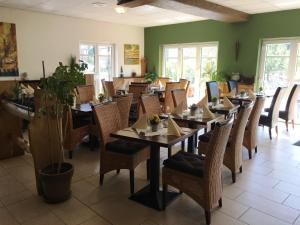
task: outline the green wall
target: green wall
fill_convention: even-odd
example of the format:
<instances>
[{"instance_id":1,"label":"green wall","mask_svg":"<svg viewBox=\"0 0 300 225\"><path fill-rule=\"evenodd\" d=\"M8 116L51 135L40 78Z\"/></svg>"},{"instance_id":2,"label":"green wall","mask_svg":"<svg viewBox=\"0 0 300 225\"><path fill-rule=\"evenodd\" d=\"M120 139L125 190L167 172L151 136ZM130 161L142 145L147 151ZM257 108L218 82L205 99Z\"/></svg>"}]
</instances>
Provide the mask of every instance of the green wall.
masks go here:
<instances>
[{"instance_id":1,"label":"green wall","mask_svg":"<svg viewBox=\"0 0 300 225\"><path fill-rule=\"evenodd\" d=\"M209 20L171 25L145 28L145 57L149 60L150 68L154 65L159 75L161 72L161 51L162 45L166 44L219 41L218 70L229 73L234 72L240 72L247 76L254 76L257 72L257 67L261 40L265 38L270 38L291 37L300 36L300 9L296 10L284 11L252 15L248 22L232 24ZM235 61L235 43L238 39L240 43L240 53L238 61Z\"/></svg>"}]
</instances>

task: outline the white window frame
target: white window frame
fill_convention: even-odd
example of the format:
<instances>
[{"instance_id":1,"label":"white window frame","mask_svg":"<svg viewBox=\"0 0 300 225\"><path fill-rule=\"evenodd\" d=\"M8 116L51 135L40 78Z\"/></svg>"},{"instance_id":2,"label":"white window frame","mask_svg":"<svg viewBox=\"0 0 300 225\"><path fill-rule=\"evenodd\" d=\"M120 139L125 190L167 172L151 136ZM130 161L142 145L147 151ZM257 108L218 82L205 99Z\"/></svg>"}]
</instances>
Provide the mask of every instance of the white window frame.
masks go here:
<instances>
[{"instance_id":1,"label":"white window frame","mask_svg":"<svg viewBox=\"0 0 300 225\"><path fill-rule=\"evenodd\" d=\"M79 46L79 57L83 54L80 54L80 46L83 45L90 45L94 46L95 50L95 60L94 58L95 66L95 70L93 74L98 75L100 75L99 66L99 62L98 58L100 55L98 50L98 46L108 46L112 48L111 61L112 65L111 66L111 71L112 69L110 76L109 75L109 80L112 80L114 76L116 69L116 49L115 44L107 43L98 43L92 42L80 41ZM93 72L87 72L85 72L85 74L89 74Z\"/></svg>"},{"instance_id":2,"label":"white window frame","mask_svg":"<svg viewBox=\"0 0 300 225\"><path fill-rule=\"evenodd\" d=\"M284 38L264 39L262 40L260 57L259 60L259 69L258 74L257 85L255 86L259 86L263 84L264 75L265 71L266 49L266 45L270 44L291 43L290 60L289 59L288 74L287 74L289 82L293 82L294 78L296 75L297 60L298 54L298 44L300 44L300 37L293 37L291 38Z\"/></svg>"},{"instance_id":3,"label":"white window frame","mask_svg":"<svg viewBox=\"0 0 300 225\"><path fill-rule=\"evenodd\" d=\"M178 55L178 59L177 68L179 68L180 72L179 76L180 78L184 78L182 62L183 62L183 57L182 50L183 48L187 48L196 47L196 74L199 74L200 77L201 73L201 63L202 55L201 48L206 47L217 47L217 54L216 59L218 64L219 44L219 42L202 42L200 43L191 43L175 44L171 44L163 45L163 60L162 73L163 77L166 77L166 52L166 48L178 48L179 50Z\"/></svg>"}]
</instances>

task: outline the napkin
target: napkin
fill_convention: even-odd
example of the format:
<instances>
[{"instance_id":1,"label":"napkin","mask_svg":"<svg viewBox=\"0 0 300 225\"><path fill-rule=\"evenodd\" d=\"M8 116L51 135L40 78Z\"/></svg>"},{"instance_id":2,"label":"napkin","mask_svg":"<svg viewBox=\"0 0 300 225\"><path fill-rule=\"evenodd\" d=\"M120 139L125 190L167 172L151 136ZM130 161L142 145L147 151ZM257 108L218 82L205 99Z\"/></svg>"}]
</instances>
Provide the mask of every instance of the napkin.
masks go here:
<instances>
[{"instance_id":1,"label":"napkin","mask_svg":"<svg viewBox=\"0 0 300 225\"><path fill-rule=\"evenodd\" d=\"M22 89L22 93L29 96L33 96L34 94L34 89L31 88L31 89L22 84L20 85Z\"/></svg>"},{"instance_id":2,"label":"napkin","mask_svg":"<svg viewBox=\"0 0 300 225\"><path fill-rule=\"evenodd\" d=\"M207 118L214 119L215 117L215 115L211 112L207 106L204 106L203 109L203 118Z\"/></svg>"},{"instance_id":3,"label":"napkin","mask_svg":"<svg viewBox=\"0 0 300 225\"><path fill-rule=\"evenodd\" d=\"M233 108L234 106L229 99L225 96L223 99L223 104L225 108Z\"/></svg>"},{"instance_id":4,"label":"napkin","mask_svg":"<svg viewBox=\"0 0 300 225\"><path fill-rule=\"evenodd\" d=\"M253 91L249 89L248 92L249 98L253 100L256 100L256 96Z\"/></svg>"},{"instance_id":5,"label":"napkin","mask_svg":"<svg viewBox=\"0 0 300 225\"><path fill-rule=\"evenodd\" d=\"M93 97L92 103L95 104L99 104L99 100L94 96Z\"/></svg>"},{"instance_id":6,"label":"napkin","mask_svg":"<svg viewBox=\"0 0 300 225\"><path fill-rule=\"evenodd\" d=\"M168 129L167 134L170 135L174 135L180 137L183 132L182 130L172 118L168 118Z\"/></svg>"},{"instance_id":7,"label":"napkin","mask_svg":"<svg viewBox=\"0 0 300 225\"><path fill-rule=\"evenodd\" d=\"M232 91L231 91L226 95L229 97L234 97L236 94L236 89L234 89L236 88L232 89Z\"/></svg>"},{"instance_id":8,"label":"napkin","mask_svg":"<svg viewBox=\"0 0 300 225\"><path fill-rule=\"evenodd\" d=\"M172 114L179 116L183 113L184 109L183 108L183 102L182 102L175 108L174 109L172 112Z\"/></svg>"},{"instance_id":9,"label":"napkin","mask_svg":"<svg viewBox=\"0 0 300 225\"><path fill-rule=\"evenodd\" d=\"M29 84L27 87L28 91L32 94L34 94L34 90Z\"/></svg>"},{"instance_id":10,"label":"napkin","mask_svg":"<svg viewBox=\"0 0 300 225\"><path fill-rule=\"evenodd\" d=\"M206 94L196 105L199 107L209 106L208 105L208 98Z\"/></svg>"},{"instance_id":11,"label":"napkin","mask_svg":"<svg viewBox=\"0 0 300 225\"><path fill-rule=\"evenodd\" d=\"M137 121L132 126L132 128L139 129L147 129L148 125L148 121L147 114L145 114Z\"/></svg>"}]
</instances>

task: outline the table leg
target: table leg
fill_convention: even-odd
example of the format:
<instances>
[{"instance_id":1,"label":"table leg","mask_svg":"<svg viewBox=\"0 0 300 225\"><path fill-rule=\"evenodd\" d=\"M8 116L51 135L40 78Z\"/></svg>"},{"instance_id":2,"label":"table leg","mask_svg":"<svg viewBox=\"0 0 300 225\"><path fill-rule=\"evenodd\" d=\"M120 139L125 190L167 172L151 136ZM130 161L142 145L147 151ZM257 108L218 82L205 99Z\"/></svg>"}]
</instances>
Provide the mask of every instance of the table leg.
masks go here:
<instances>
[{"instance_id":1,"label":"table leg","mask_svg":"<svg viewBox=\"0 0 300 225\"><path fill-rule=\"evenodd\" d=\"M150 158L150 184L131 196L130 199L140 203L144 205L158 210L162 210L162 191L160 191L160 182L159 184L160 178L160 146L158 145L152 145L151 147ZM180 193L172 192L168 192L167 195L167 204L169 203L176 198L179 194Z\"/></svg>"},{"instance_id":2,"label":"table leg","mask_svg":"<svg viewBox=\"0 0 300 225\"><path fill-rule=\"evenodd\" d=\"M188 152L193 153L194 153L195 148L194 135L188 138Z\"/></svg>"},{"instance_id":3,"label":"table leg","mask_svg":"<svg viewBox=\"0 0 300 225\"><path fill-rule=\"evenodd\" d=\"M198 133L198 132L199 131L195 132L194 137L194 144L196 150L197 147Z\"/></svg>"}]
</instances>

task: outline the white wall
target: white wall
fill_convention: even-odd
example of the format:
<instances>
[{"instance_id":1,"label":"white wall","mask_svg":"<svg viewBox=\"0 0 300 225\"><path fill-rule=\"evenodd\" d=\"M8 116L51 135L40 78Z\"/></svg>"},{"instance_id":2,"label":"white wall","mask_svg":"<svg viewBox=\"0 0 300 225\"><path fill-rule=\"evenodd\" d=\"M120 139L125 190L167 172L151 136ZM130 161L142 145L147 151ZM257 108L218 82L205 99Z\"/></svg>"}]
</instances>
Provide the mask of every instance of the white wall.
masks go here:
<instances>
[{"instance_id":1,"label":"white wall","mask_svg":"<svg viewBox=\"0 0 300 225\"><path fill-rule=\"evenodd\" d=\"M116 48L117 67L116 74L120 70L120 66L124 64L124 57L123 48L124 44L140 44L140 56L143 57L144 53L144 29L140 27L129 26L91 20L68 17L36 12L5 8L0 7L0 22L7 22L16 24L18 59L20 73L27 72L30 79L39 79L42 75L42 60L45 60L46 73L47 75L52 73L58 64L59 61L66 62L70 55L76 55L79 59L79 43L83 42L106 43L115 44ZM123 66L126 75L130 75L133 70L139 74L140 72L140 65L135 66ZM6 78L0 78L3 80Z\"/></svg>"}]
</instances>

